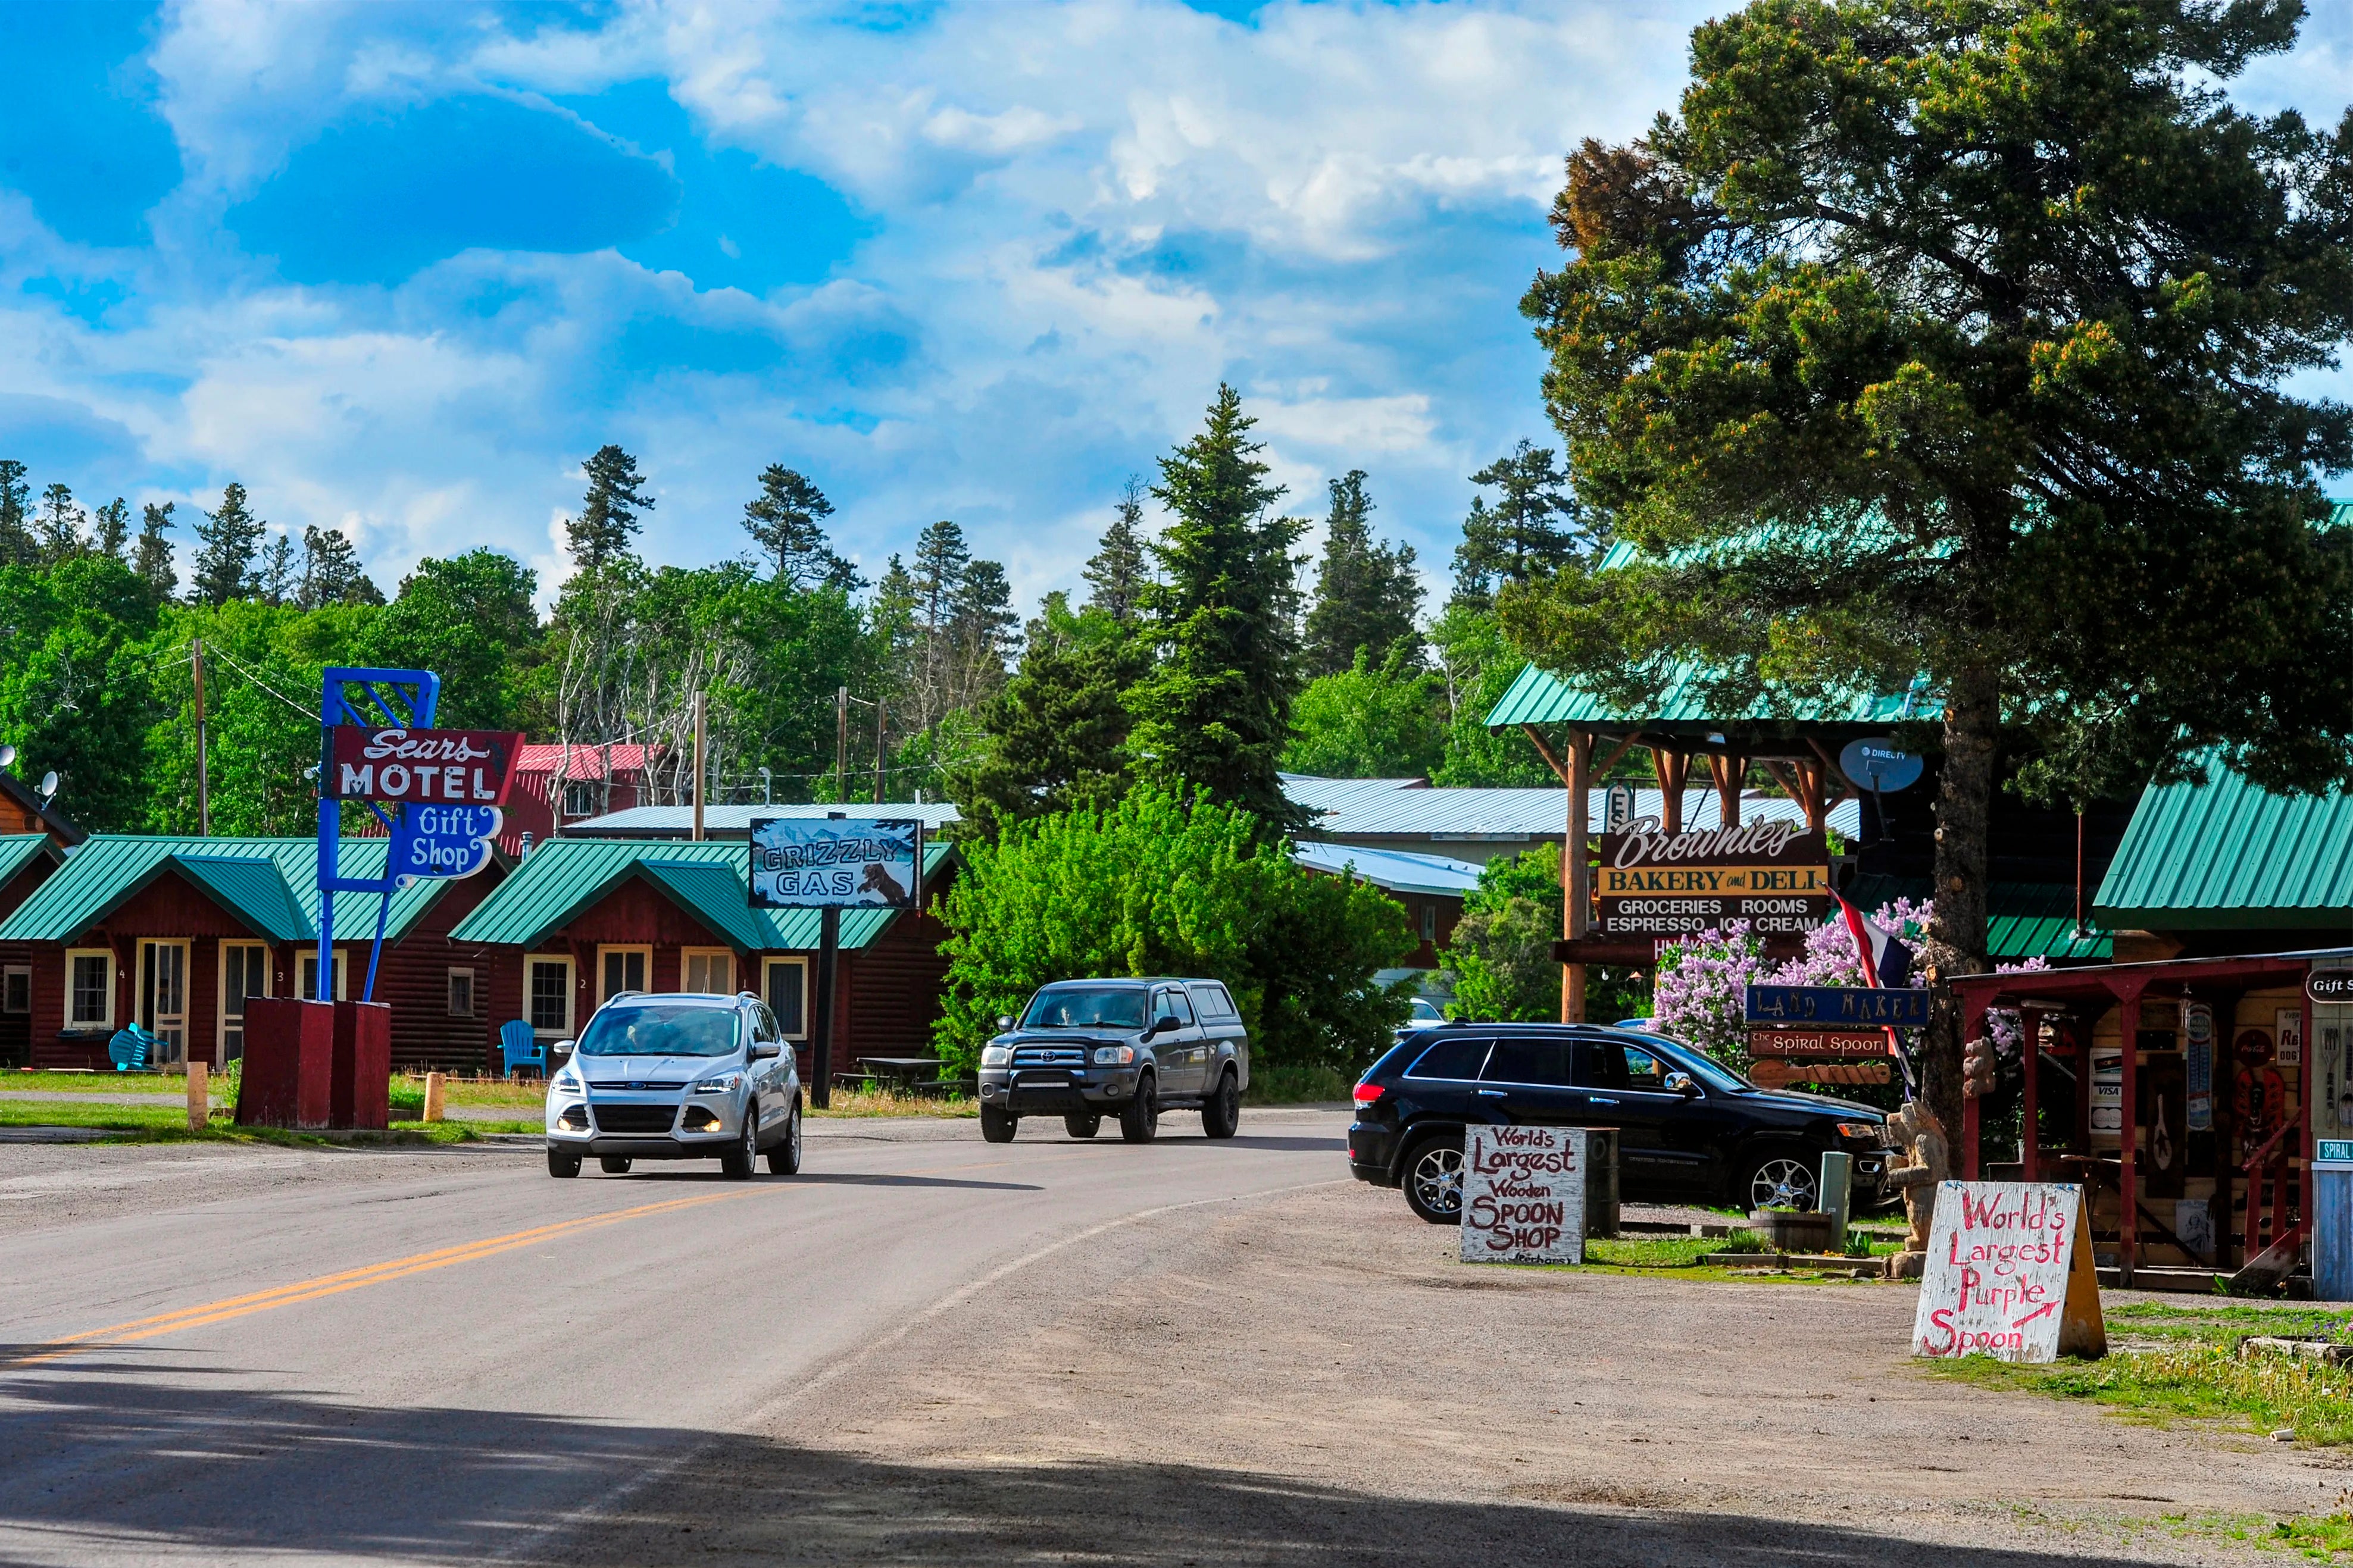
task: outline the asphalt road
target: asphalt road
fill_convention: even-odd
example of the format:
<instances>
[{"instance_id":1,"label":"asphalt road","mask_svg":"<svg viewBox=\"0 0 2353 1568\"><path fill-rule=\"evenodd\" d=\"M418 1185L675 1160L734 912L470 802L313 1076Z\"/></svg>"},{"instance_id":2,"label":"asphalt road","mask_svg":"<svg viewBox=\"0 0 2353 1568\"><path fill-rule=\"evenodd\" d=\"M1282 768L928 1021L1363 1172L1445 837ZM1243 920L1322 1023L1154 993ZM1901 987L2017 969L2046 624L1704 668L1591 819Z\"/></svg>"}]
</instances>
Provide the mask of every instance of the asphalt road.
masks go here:
<instances>
[{"instance_id":1,"label":"asphalt road","mask_svg":"<svg viewBox=\"0 0 2353 1568\"><path fill-rule=\"evenodd\" d=\"M731 1184L699 1163L554 1182L533 1148L237 1155L186 1145L139 1150L0 1149L0 1563L69 1563L532 1560L557 1550L571 1525L757 1423L763 1407L890 1364L896 1343L992 1283L1053 1268L1060 1250L1180 1205L1209 1205L1344 1178L1344 1112L1247 1112L1240 1138L1208 1143L1193 1116L1170 1116L1158 1144L1075 1143L1038 1121L1011 1147L983 1144L973 1121L814 1124L803 1176Z\"/></svg>"}]
</instances>

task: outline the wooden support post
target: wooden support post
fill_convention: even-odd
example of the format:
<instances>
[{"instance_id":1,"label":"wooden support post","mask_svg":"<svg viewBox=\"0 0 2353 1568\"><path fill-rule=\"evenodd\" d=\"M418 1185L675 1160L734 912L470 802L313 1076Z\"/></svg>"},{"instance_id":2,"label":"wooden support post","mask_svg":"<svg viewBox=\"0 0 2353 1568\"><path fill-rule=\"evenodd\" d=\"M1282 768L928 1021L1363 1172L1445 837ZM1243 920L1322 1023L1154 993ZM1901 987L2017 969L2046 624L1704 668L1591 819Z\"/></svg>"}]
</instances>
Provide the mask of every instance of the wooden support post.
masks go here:
<instances>
[{"instance_id":1,"label":"wooden support post","mask_svg":"<svg viewBox=\"0 0 2353 1568\"><path fill-rule=\"evenodd\" d=\"M196 758L196 784L199 837L208 837L210 826L206 714L202 638L192 639L195 732ZM330 781L322 779L322 794L325 793Z\"/></svg>"},{"instance_id":2,"label":"wooden support post","mask_svg":"<svg viewBox=\"0 0 2353 1568\"><path fill-rule=\"evenodd\" d=\"M2141 995L2140 985L2137 983L2120 998L2121 1075L2119 1198L2119 1284L2126 1289L2132 1285L2136 1258L2138 1207L2137 1161L2137 1063ZM2251 1200L2248 1215L2250 1257L2253 1252L2254 1215Z\"/></svg>"},{"instance_id":3,"label":"wooden support post","mask_svg":"<svg viewBox=\"0 0 2353 1568\"><path fill-rule=\"evenodd\" d=\"M876 705L876 752L874 772L873 801L878 805L885 800L886 721L887 701L878 699Z\"/></svg>"},{"instance_id":4,"label":"wooden support post","mask_svg":"<svg viewBox=\"0 0 2353 1568\"><path fill-rule=\"evenodd\" d=\"M445 1119L446 1100L446 1074L438 1070L426 1074L421 1119L426 1123L439 1122Z\"/></svg>"},{"instance_id":5,"label":"wooden support post","mask_svg":"<svg viewBox=\"0 0 2353 1568\"><path fill-rule=\"evenodd\" d=\"M185 1109L189 1131L204 1131L209 1117L208 1065L202 1059L192 1058L186 1064Z\"/></svg>"},{"instance_id":6,"label":"wooden support post","mask_svg":"<svg viewBox=\"0 0 2353 1568\"><path fill-rule=\"evenodd\" d=\"M1567 773L1567 809L1561 876L1564 890L1563 936L1572 941L1586 934L1589 886L1588 861L1589 832L1588 799L1593 755L1593 738L1590 731L1576 731L1571 736ZM1560 1017L1564 1023L1586 1022L1586 965L1578 963L1564 965Z\"/></svg>"},{"instance_id":7,"label":"wooden support post","mask_svg":"<svg viewBox=\"0 0 2353 1568\"><path fill-rule=\"evenodd\" d=\"M1666 834L1672 835L1682 832L1683 798L1687 784L1690 758L1686 752L1654 746L1652 751L1653 769L1662 795L1662 828Z\"/></svg>"},{"instance_id":8,"label":"wooden support post","mask_svg":"<svg viewBox=\"0 0 2353 1568\"><path fill-rule=\"evenodd\" d=\"M697 690L693 701L692 763L694 772L692 785L692 816L691 837L694 841L702 841L705 836L704 826L707 702L705 692ZM607 777L609 784L609 765Z\"/></svg>"},{"instance_id":9,"label":"wooden support post","mask_svg":"<svg viewBox=\"0 0 2353 1568\"><path fill-rule=\"evenodd\" d=\"M848 720L849 699L849 688L845 685L838 688L836 700L837 712L837 761L835 788L837 800L847 802L846 770Z\"/></svg>"},{"instance_id":10,"label":"wooden support post","mask_svg":"<svg viewBox=\"0 0 2353 1568\"><path fill-rule=\"evenodd\" d=\"M1722 754L1708 753L1706 761L1718 796L1720 826L1736 826L1740 820L1740 798L1746 770L1746 757L1727 752Z\"/></svg>"},{"instance_id":11,"label":"wooden support post","mask_svg":"<svg viewBox=\"0 0 2353 1568\"><path fill-rule=\"evenodd\" d=\"M2021 1180L2031 1183L2038 1180L2039 1131L2037 1118L2039 1098L2041 1013L2021 1007L2020 1014L2023 1035L2021 1047L2022 1072L2021 1132L2020 1155L2021 1163Z\"/></svg>"}]
</instances>

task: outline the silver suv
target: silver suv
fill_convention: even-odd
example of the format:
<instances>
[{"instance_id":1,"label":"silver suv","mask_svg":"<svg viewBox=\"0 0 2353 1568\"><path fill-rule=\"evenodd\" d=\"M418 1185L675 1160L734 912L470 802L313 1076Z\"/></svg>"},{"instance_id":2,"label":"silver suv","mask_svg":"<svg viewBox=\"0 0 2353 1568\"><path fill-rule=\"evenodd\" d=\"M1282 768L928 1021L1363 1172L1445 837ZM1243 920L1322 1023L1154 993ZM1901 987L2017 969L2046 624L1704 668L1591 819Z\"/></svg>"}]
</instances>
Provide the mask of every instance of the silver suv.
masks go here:
<instances>
[{"instance_id":1,"label":"silver suv","mask_svg":"<svg viewBox=\"0 0 2353 1568\"><path fill-rule=\"evenodd\" d=\"M637 1159L718 1159L727 1178L749 1179L763 1151L772 1173L797 1173L802 1153L800 1089L796 1060L767 1006L754 995L623 993L600 1007L549 1084L545 1110L546 1156L551 1176L576 1177L586 1156L595 1155L607 1173L626 1173Z\"/></svg>"},{"instance_id":2,"label":"silver suv","mask_svg":"<svg viewBox=\"0 0 2353 1568\"><path fill-rule=\"evenodd\" d=\"M1023 1115L1059 1113L1072 1138L1093 1138L1106 1115L1116 1116L1124 1141L1139 1143L1152 1141L1162 1110L1198 1107L1207 1136L1219 1140L1234 1135L1250 1073L1248 1035L1229 991L1217 980L1166 978L1072 980L1044 986L1034 995L1018 1025L1010 1015L998 1017L999 1031L982 1051L979 1078L982 1135L994 1143L1012 1141Z\"/></svg>"}]
</instances>

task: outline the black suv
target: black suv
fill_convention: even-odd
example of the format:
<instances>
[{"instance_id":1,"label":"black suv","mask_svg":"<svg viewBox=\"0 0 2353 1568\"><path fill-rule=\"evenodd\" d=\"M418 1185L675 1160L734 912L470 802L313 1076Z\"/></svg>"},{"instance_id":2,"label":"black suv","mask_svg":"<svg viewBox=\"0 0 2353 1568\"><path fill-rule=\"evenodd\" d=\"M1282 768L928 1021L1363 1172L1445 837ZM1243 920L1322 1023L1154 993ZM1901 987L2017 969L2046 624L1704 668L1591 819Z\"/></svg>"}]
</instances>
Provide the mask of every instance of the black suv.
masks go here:
<instances>
[{"instance_id":1,"label":"black suv","mask_svg":"<svg viewBox=\"0 0 2353 1568\"><path fill-rule=\"evenodd\" d=\"M1361 1181L1402 1188L1412 1210L1433 1225L1460 1223L1461 1152L1466 1123L1544 1123L1619 1129L1620 1193L1628 1200L1733 1204L1740 1207L1815 1206L1819 1155L1832 1149L1852 1153L1853 1204L1860 1209L1878 1200L1885 1176L1884 1112L1816 1094L1764 1090L1690 1047L1642 1031L1594 1026L1451 1024L1418 1032L1382 1056L1355 1089L1356 1117L1348 1132L1351 1171Z\"/></svg>"}]
</instances>

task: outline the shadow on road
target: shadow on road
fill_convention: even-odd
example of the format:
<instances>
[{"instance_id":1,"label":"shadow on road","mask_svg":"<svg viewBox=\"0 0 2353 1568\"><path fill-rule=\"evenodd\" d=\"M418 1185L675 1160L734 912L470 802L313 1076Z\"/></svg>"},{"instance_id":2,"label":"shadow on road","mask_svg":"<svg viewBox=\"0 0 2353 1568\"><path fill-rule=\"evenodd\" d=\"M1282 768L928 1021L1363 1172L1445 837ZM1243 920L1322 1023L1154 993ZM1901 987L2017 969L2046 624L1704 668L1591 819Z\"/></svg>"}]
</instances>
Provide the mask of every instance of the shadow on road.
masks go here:
<instances>
[{"instance_id":1,"label":"shadow on road","mask_svg":"<svg viewBox=\"0 0 2353 1568\"><path fill-rule=\"evenodd\" d=\"M278 1552L379 1561L574 1564L877 1563L930 1564L1063 1560L1143 1565L1251 1563L1281 1568L1430 1568L1455 1563L1873 1564L1924 1557L1933 1549L1867 1531L1697 1512L1606 1508L1630 1494L1604 1489L1579 1498L1453 1501L1378 1496L1335 1486L1176 1464L1085 1462L1032 1466L886 1461L751 1437L455 1408L376 1410L285 1395L177 1387L140 1375L134 1363L92 1360L69 1379L19 1374L0 1384L0 1562L246 1561ZM1939 1568L2044 1568L2109 1561L2098 1531L2085 1531L2081 1550L2028 1552L1934 1546ZM604 1510L556 1536L537 1530L589 1502ZM1461 1474L1510 1464L1510 1455L1462 1455ZM668 1459L691 1455L669 1475L638 1485ZM550 1377L578 1374L553 1358Z\"/></svg>"}]
</instances>

